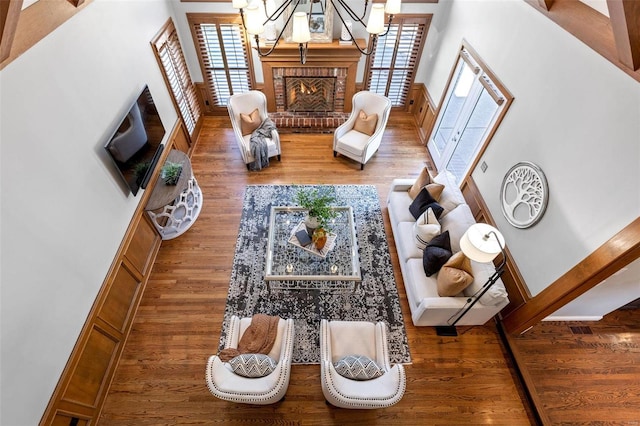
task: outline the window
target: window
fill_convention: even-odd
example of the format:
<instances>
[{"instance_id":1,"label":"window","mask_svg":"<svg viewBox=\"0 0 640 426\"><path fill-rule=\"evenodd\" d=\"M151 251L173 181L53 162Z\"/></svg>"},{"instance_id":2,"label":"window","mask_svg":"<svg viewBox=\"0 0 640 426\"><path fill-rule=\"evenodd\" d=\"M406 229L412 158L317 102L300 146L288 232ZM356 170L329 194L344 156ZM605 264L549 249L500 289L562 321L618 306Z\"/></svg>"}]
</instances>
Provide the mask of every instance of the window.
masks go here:
<instances>
[{"instance_id":1,"label":"window","mask_svg":"<svg viewBox=\"0 0 640 426\"><path fill-rule=\"evenodd\" d=\"M367 75L367 90L386 96L390 99L393 107L404 107L414 79L419 57L423 47L431 17L431 15L412 15L405 17L394 17L394 21L391 25L389 31L385 36L377 38L373 45L374 52L368 57L365 75Z\"/></svg>"},{"instance_id":2,"label":"window","mask_svg":"<svg viewBox=\"0 0 640 426\"><path fill-rule=\"evenodd\" d=\"M454 70L447 87L445 96L432 133L428 141L427 146L438 170L446 169L454 175L458 184L471 171L497 128L513 99L506 89L468 46L464 46L461 50Z\"/></svg>"},{"instance_id":3,"label":"window","mask_svg":"<svg viewBox=\"0 0 640 426\"><path fill-rule=\"evenodd\" d=\"M238 15L210 14L186 14L192 32L203 75L215 107L224 107L226 114L226 107L229 97L234 94L250 90L254 85L253 67L249 53L248 44Z\"/></svg>"},{"instance_id":4,"label":"window","mask_svg":"<svg viewBox=\"0 0 640 426\"><path fill-rule=\"evenodd\" d=\"M191 137L193 135L202 115L195 88L190 77L175 26L171 18L151 43L164 75L165 80L173 96L174 103Z\"/></svg>"}]
</instances>

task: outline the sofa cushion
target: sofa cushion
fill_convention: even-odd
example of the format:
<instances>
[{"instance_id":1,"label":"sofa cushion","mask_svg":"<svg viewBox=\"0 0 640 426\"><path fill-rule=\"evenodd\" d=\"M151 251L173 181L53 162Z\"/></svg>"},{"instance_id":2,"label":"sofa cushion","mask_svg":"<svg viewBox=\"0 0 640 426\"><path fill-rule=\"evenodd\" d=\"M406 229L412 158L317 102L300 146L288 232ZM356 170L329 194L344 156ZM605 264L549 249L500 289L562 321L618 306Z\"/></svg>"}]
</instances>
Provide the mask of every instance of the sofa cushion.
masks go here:
<instances>
[{"instance_id":1,"label":"sofa cushion","mask_svg":"<svg viewBox=\"0 0 640 426\"><path fill-rule=\"evenodd\" d=\"M260 125L262 121L258 109L256 108L249 114L240 113L240 117L241 131L242 135L251 135L253 131L257 129Z\"/></svg>"},{"instance_id":2,"label":"sofa cushion","mask_svg":"<svg viewBox=\"0 0 640 426\"><path fill-rule=\"evenodd\" d=\"M473 281L471 262L462 252L458 252L451 257L440 270L437 276L437 287L438 293L441 297L446 296L455 296L461 292L470 285Z\"/></svg>"},{"instance_id":3,"label":"sofa cushion","mask_svg":"<svg viewBox=\"0 0 640 426\"><path fill-rule=\"evenodd\" d=\"M439 218L442 213L443 209L430 194L426 188L423 188L418 195L412 202L409 207L409 209L415 221L430 207L432 208L435 214L436 218Z\"/></svg>"},{"instance_id":4,"label":"sofa cushion","mask_svg":"<svg viewBox=\"0 0 640 426\"><path fill-rule=\"evenodd\" d=\"M432 239L440 234L441 230L441 226L436 217L432 207L428 207L426 211L420 216L414 224L413 227L414 242L417 248L423 250Z\"/></svg>"},{"instance_id":5,"label":"sofa cushion","mask_svg":"<svg viewBox=\"0 0 640 426\"><path fill-rule=\"evenodd\" d=\"M430 276L438 272L445 263L449 260L452 255L450 244L449 234L447 231L433 238L423 251L423 269L426 276Z\"/></svg>"},{"instance_id":6,"label":"sofa cushion","mask_svg":"<svg viewBox=\"0 0 640 426\"><path fill-rule=\"evenodd\" d=\"M236 374L244 377L253 378L263 377L274 371L277 365L277 362L266 354L254 354L250 353L248 354L241 354L229 360L229 363Z\"/></svg>"},{"instance_id":7,"label":"sofa cushion","mask_svg":"<svg viewBox=\"0 0 640 426\"><path fill-rule=\"evenodd\" d=\"M460 251L460 240L470 226L476 223L472 213L468 205L466 204L460 204L445 216L440 219L440 223L442 228L442 232L449 231L452 251L455 253Z\"/></svg>"},{"instance_id":8,"label":"sofa cushion","mask_svg":"<svg viewBox=\"0 0 640 426\"><path fill-rule=\"evenodd\" d=\"M371 136L375 131L378 118L378 115L374 113L374 114L367 115L363 110L360 110L355 120L354 124L353 129L361 133Z\"/></svg>"},{"instance_id":9,"label":"sofa cushion","mask_svg":"<svg viewBox=\"0 0 640 426\"><path fill-rule=\"evenodd\" d=\"M454 176L446 169L433 178L434 182L444 185L444 188L438 202L444 209L442 216L443 217L456 208L458 205L466 203L458 184L457 184Z\"/></svg>"},{"instance_id":10,"label":"sofa cushion","mask_svg":"<svg viewBox=\"0 0 640 426\"><path fill-rule=\"evenodd\" d=\"M424 167L419 175L416 179L413 184L409 189L408 192L411 199L415 199L423 187L433 182L433 178L430 173L426 167Z\"/></svg>"},{"instance_id":11,"label":"sofa cushion","mask_svg":"<svg viewBox=\"0 0 640 426\"><path fill-rule=\"evenodd\" d=\"M406 287L411 287L410 290L407 288L407 294L414 296L407 298L411 304L412 301L415 307L419 305L424 298L438 298L436 275L428 277L424 274L422 259L408 259L406 263L406 269L408 277L403 277Z\"/></svg>"},{"instance_id":12,"label":"sofa cushion","mask_svg":"<svg viewBox=\"0 0 640 426\"><path fill-rule=\"evenodd\" d=\"M395 223L404 222L409 222L413 223L415 220L409 211L409 207L412 201L412 200L409 196L407 191L391 191L389 196L388 207L390 216L392 216Z\"/></svg>"},{"instance_id":13,"label":"sofa cushion","mask_svg":"<svg viewBox=\"0 0 640 426\"><path fill-rule=\"evenodd\" d=\"M354 380L369 380L383 375L384 373L383 369L372 359L364 355L348 355L337 361L334 365L335 370L342 376Z\"/></svg>"},{"instance_id":14,"label":"sofa cushion","mask_svg":"<svg viewBox=\"0 0 640 426\"><path fill-rule=\"evenodd\" d=\"M464 291L464 296L471 296L481 289L486 283L491 275L495 272L495 266L491 263L479 263L471 260L471 265L473 272L474 280ZM502 280L498 280L479 300L482 305L491 306L495 306L507 301L508 301L508 296Z\"/></svg>"},{"instance_id":15,"label":"sofa cushion","mask_svg":"<svg viewBox=\"0 0 640 426\"><path fill-rule=\"evenodd\" d=\"M394 238L396 241L396 246L398 250L398 256L401 261L405 261L410 258L416 258L421 259L423 256L423 251L416 246L413 227L415 222L401 222L396 226L397 233L394 233Z\"/></svg>"}]
</instances>

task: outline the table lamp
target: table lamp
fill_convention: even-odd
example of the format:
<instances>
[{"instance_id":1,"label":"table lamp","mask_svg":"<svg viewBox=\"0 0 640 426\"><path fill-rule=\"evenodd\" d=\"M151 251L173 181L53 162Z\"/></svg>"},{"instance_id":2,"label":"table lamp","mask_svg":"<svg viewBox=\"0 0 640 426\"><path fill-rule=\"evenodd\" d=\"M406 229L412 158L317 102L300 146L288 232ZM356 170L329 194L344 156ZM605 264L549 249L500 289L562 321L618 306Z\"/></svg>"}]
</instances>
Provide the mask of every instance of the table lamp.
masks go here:
<instances>
[{"instance_id":1,"label":"table lamp","mask_svg":"<svg viewBox=\"0 0 640 426\"><path fill-rule=\"evenodd\" d=\"M504 271L506 263L506 257L504 252L505 240L501 233L493 226L483 223L476 223L468 228L460 241L461 251L471 260L482 263L488 263L493 261L498 254L502 253L502 261L496 268L495 272L491 275L485 284L474 294L468 298L464 306L457 312L449 318L447 326L436 326L437 334L441 336L457 336L456 325L459 321L466 314L500 277Z\"/></svg>"}]
</instances>

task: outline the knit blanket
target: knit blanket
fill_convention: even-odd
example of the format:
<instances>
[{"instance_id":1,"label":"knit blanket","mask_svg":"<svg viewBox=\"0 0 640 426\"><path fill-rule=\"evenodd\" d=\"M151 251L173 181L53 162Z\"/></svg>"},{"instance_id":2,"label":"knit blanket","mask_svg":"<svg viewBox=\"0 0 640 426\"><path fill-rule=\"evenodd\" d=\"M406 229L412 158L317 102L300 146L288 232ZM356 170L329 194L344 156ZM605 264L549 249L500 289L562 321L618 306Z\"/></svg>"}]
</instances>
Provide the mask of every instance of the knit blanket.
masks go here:
<instances>
[{"instance_id":1,"label":"knit blanket","mask_svg":"<svg viewBox=\"0 0 640 426\"><path fill-rule=\"evenodd\" d=\"M249 353L268 354L272 349L277 336L278 324L281 317L275 316L271 316L263 314L257 314L252 316L252 320L250 325L246 330L238 343L238 348L225 348L219 353L219 357L224 363L239 355Z\"/></svg>"},{"instance_id":2,"label":"knit blanket","mask_svg":"<svg viewBox=\"0 0 640 426\"><path fill-rule=\"evenodd\" d=\"M253 162L249 164L249 169L253 171L258 171L269 166L269 161L268 148L266 139L272 137L272 130L276 129L275 125L271 119L266 118L254 132L250 135L250 151L254 158Z\"/></svg>"}]
</instances>

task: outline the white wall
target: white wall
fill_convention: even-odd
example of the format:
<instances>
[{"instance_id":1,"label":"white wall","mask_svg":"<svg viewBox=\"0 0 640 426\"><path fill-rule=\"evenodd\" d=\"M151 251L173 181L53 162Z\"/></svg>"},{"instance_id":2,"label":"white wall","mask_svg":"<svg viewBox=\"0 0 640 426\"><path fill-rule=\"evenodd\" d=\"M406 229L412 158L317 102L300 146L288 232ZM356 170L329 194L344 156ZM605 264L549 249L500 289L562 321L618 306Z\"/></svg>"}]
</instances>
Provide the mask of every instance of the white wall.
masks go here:
<instances>
[{"instance_id":1,"label":"white wall","mask_svg":"<svg viewBox=\"0 0 640 426\"><path fill-rule=\"evenodd\" d=\"M1 288L2 394L0 423L4 425L34 425L39 421L87 317L141 196L125 194L120 178L104 153L103 145L144 85L148 84L168 133L175 123L177 117L156 62L149 42L170 16L171 10L163 0L132 1L96 0L1 71L1 209L2 241Z\"/></svg>"},{"instance_id":2,"label":"white wall","mask_svg":"<svg viewBox=\"0 0 640 426\"><path fill-rule=\"evenodd\" d=\"M441 33L439 49L428 69L426 84L435 101L439 102L462 40L466 39L514 96L515 100L483 158L489 166L485 174L478 169L473 176L532 294L536 295L629 223L640 216L640 120L640 84L523 1L496 0L492 1L457 0L440 9L446 20L445 31ZM535 227L522 230L512 227L503 217L499 203L500 184L509 167L521 161L532 161L542 168L550 185L550 199L546 214ZM600 309L598 299L582 306L584 316Z\"/></svg>"}]
</instances>

